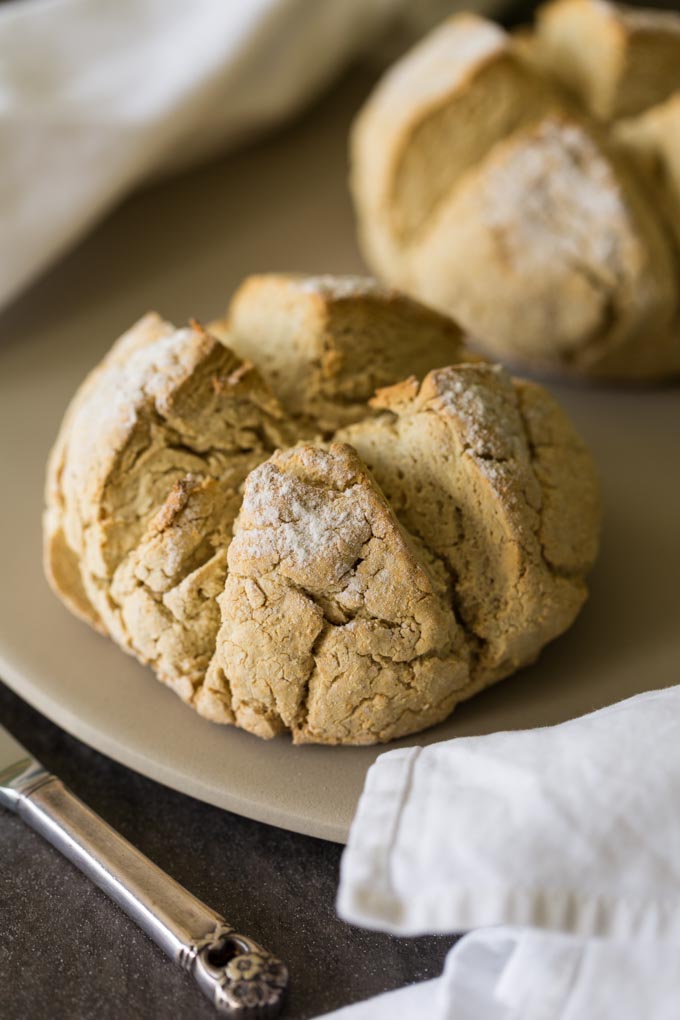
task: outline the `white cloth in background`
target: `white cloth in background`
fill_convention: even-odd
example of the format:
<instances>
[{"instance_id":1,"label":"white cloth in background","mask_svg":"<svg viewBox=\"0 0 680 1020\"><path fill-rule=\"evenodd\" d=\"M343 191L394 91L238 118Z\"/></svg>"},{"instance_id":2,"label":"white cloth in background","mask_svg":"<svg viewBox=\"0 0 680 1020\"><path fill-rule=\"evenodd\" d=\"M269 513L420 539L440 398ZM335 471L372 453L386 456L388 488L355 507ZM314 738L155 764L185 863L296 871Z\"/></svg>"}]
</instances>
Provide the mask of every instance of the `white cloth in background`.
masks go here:
<instances>
[{"instance_id":1,"label":"white cloth in background","mask_svg":"<svg viewBox=\"0 0 680 1020\"><path fill-rule=\"evenodd\" d=\"M422 748L399 749L382 755L370 770L342 863L338 908L344 920L401 935L471 931L450 951L443 976L419 988L391 993L331 1015L346 1020L376 1020L400 1015L400 995L423 999L409 1015L437 1020L677 1020L680 1016L680 687L647 693L556 727L459 739Z\"/></svg>"},{"instance_id":2,"label":"white cloth in background","mask_svg":"<svg viewBox=\"0 0 680 1020\"><path fill-rule=\"evenodd\" d=\"M242 141L291 114L332 78L351 57L361 50L404 0L25 0L0 6L0 307L76 240L137 182L168 168L192 162L214 150Z\"/></svg>"}]
</instances>

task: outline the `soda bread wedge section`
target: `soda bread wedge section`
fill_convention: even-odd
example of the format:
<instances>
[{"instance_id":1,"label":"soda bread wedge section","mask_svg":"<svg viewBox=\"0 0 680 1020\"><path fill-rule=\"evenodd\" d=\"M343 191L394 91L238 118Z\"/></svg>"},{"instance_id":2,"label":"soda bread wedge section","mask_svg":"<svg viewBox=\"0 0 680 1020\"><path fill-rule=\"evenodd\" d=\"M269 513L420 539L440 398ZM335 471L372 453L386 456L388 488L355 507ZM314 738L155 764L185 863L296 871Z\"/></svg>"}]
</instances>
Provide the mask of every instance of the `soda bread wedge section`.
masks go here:
<instances>
[{"instance_id":1,"label":"soda bread wedge section","mask_svg":"<svg viewBox=\"0 0 680 1020\"><path fill-rule=\"evenodd\" d=\"M614 4L603 0L557 0L538 9L536 41L544 65L574 91L589 112L605 121L637 114L663 101L680 86L680 18L677 13Z\"/></svg>"},{"instance_id":2,"label":"soda bread wedge section","mask_svg":"<svg viewBox=\"0 0 680 1020\"><path fill-rule=\"evenodd\" d=\"M212 330L242 357L252 361L275 392L289 415L308 421L324 435L365 415L368 402L376 389L395 382L410 372L421 378L433 367L462 359L461 330L449 319L370 278L268 274L249 277L236 291L225 319L211 325Z\"/></svg>"},{"instance_id":3,"label":"soda bread wedge section","mask_svg":"<svg viewBox=\"0 0 680 1020\"><path fill-rule=\"evenodd\" d=\"M222 617L214 661L196 705L200 713L220 717L223 703L228 702L236 724L266 738L288 728L296 742L365 744L389 740L444 720L469 680L467 648L447 598L447 583L443 570L431 569L400 527L386 500L350 446L333 444L326 450L304 445L278 454L250 474L229 555L229 575L220 602Z\"/></svg>"},{"instance_id":4,"label":"soda bread wedge section","mask_svg":"<svg viewBox=\"0 0 680 1020\"><path fill-rule=\"evenodd\" d=\"M460 321L493 358L548 371L557 366L565 374L629 377L654 376L660 366L680 368L680 335L672 332L678 314L677 271L666 229L650 211L645 192L628 168L617 159L598 131L566 115L553 115L497 145L441 208L437 218L409 255L411 276L418 294L438 308L455 308Z\"/></svg>"},{"instance_id":5,"label":"soda bread wedge section","mask_svg":"<svg viewBox=\"0 0 680 1020\"><path fill-rule=\"evenodd\" d=\"M199 583L207 571L220 576L221 552L240 503L239 490L249 471L279 446L294 442L297 435L256 371L196 324L179 330L156 315L148 315L122 337L84 383L68 411L49 463L44 531L45 565L49 581L68 606L171 681L188 697L201 672L206 652L197 636L201 629L183 619L188 609L174 610L178 585L191 586L212 600L215 578Z\"/></svg>"},{"instance_id":6,"label":"soda bread wedge section","mask_svg":"<svg viewBox=\"0 0 680 1020\"><path fill-rule=\"evenodd\" d=\"M596 556L600 509L597 478L590 456L559 408L541 387L512 379L498 366L462 365L431 372L420 386L414 379L379 393L373 403L383 414L344 431L341 437L355 447L385 493L402 525L425 545L448 573L456 616L465 629L471 657L471 693L535 660L541 648L571 624L586 598L585 578Z\"/></svg>"},{"instance_id":7,"label":"soda bread wedge section","mask_svg":"<svg viewBox=\"0 0 680 1020\"><path fill-rule=\"evenodd\" d=\"M664 215L665 221L673 233L676 263L680 264L680 89L667 100L638 116L617 122L613 131L615 141L630 158L635 161L650 190L655 196Z\"/></svg>"},{"instance_id":8,"label":"soda bread wedge section","mask_svg":"<svg viewBox=\"0 0 680 1020\"><path fill-rule=\"evenodd\" d=\"M371 265L386 280L407 290L411 279L402 252L416 241L467 173L476 167L493 145L561 102L560 92L548 88L513 51L510 38L496 24L472 14L458 14L445 21L387 72L355 120L351 135L351 187L358 213L358 225L363 249Z\"/></svg>"}]
</instances>

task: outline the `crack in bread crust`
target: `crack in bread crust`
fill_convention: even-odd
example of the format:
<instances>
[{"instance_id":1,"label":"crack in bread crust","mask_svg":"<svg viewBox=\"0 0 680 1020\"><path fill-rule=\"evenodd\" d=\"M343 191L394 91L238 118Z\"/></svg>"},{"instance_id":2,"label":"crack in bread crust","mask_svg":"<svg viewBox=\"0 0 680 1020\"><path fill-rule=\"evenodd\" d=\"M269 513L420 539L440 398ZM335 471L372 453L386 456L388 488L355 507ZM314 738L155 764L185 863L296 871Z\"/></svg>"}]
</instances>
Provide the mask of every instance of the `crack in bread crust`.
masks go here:
<instances>
[{"instance_id":1,"label":"crack in bread crust","mask_svg":"<svg viewBox=\"0 0 680 1020\"><path fill-rule=\"evenodd\" d=\"M69 408L50 460L44 533L47 576L68 607L133 654L203 716L266 737L289 730L295 742L366 744L394 739L442 721L458 702L537 657L542 646L569 626L585 598L585 576L596 554L598 511L592 461L563 414L543 390L484 364L459 364L382 388L354 424L332 432L340 442L328 442L329 423L345 420L348 391L341 373L327 375L323 404L283 408L256 370L196 324L179 331L152 314L125 335L82 385ZM459 351L456 328L365 281L276 277L271 285L306 316L311 303L384 302L404 318L422 366L441 357L443 337ZM332 314L324 327L365 336L371 317L362 303L358 323ZM327 413L335 394L337 418Z\"/></svg>"},{"instance_id":2,"label":"crack in bread crust","mask_svg":"<svg viewBox=\"0 0 680 1020\"><path fill-rule=\"evenodd\" d=\"M534 660L544 644L569 626L585 599L584 578L595 556L599 515L598 489L591 460L561 411L540 387L513 381L498 367L463 365L430 373L420 387L410 385L384 390L373 403L384 411L383 417L357 425L341 433L370 467L403 525L419 537L450 573L452 587L451 598L470 641L473 661L471 692ZM566 518L573 506L573 521Z\"/></svg>"},{"instance_id":3,"label":"crack in bread crust","mask_svg":"<svg viewBox=\"0 0 680 1020\"><path fill-rule=\"evenodd\" d=\"M229 551L229 575L221 598L222 622L215 655L224 675L229 676L235 720L265 736L284 727L291 729L295 742L363 743L403 736L407 710L421 725L443 719L452 706L456 688L467 683L467 656L455 618L394 517L383 496L351 447L333 443L328 450L304 445L276 455L249 475L237 531Z\"/></svg>"},{"instance_id":4,"label":"crack in bread crust","mask_svg":"<svg viewBox=\"0 0 680 1020\"><path fill-rule=\"evenodd\" d=\"M248 473L277 447L295 441L297 434L255 371L197 325L179 331L155 316L148 316L122 337L81 387L66 417L49 465L45 535L47 573L58 594L143 662L147 662L188 701L207 664L218 621L214 608L215 587L240 501L239 489ZM212 578L205 578L206 566L181 558L181 549L210 545L217 555ZM149 572L173 561L177 560L174 584L165 590ZM205 519L200 526L200 506Z\"/></svg>"}]
</instances>

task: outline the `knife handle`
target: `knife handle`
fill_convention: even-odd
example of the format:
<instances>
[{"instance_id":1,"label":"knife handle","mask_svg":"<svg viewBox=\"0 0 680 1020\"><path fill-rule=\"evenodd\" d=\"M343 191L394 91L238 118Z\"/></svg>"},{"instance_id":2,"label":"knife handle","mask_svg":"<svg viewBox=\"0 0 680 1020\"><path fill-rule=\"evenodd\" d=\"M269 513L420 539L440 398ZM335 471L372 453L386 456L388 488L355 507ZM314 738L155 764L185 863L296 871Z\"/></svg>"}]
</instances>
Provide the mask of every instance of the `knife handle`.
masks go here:
<instances>
[{"instance_id":1,"label":"knife handle","mask_svg":"<svg viewBox=\"0 0 680 1020\"><path fill-rule=\"evenodd\" d=\"M219 1012L241 1020L263 1020L277 1016L281 1009L288 981L287 969L281 961L248 937L239 934L219 915L195 897L140 852L67 789L59 779L37 767L12 806L22 819L69 859L113 900L179 965L193 975L201 989L211 1000Z\"/></svg>"}]
</instances>

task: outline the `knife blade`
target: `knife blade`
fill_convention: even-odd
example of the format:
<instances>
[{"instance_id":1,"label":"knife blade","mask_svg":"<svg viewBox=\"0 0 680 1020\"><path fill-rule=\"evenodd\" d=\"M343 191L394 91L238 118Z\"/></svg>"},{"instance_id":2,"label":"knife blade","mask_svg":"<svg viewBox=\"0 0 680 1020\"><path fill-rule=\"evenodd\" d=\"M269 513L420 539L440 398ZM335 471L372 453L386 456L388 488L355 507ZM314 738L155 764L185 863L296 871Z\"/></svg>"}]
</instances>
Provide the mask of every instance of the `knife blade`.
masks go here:
<instances>
[{"instance_id":1,"label":"knife blade","mask_svg":"<svg viewBox=\"0 0 680 1020\"><path fill-rule=\"evenodd\" d=\"M191 974L221 1014L242 1020L268 1020L280 1014L289 980L286 965L250 938L238 933L219 915L177 883L77 798L57 777L50 773L0 725L0 804L18 814L26 823L44 837L116 902L174 961Z\"/></svg>"}]
</instances>

